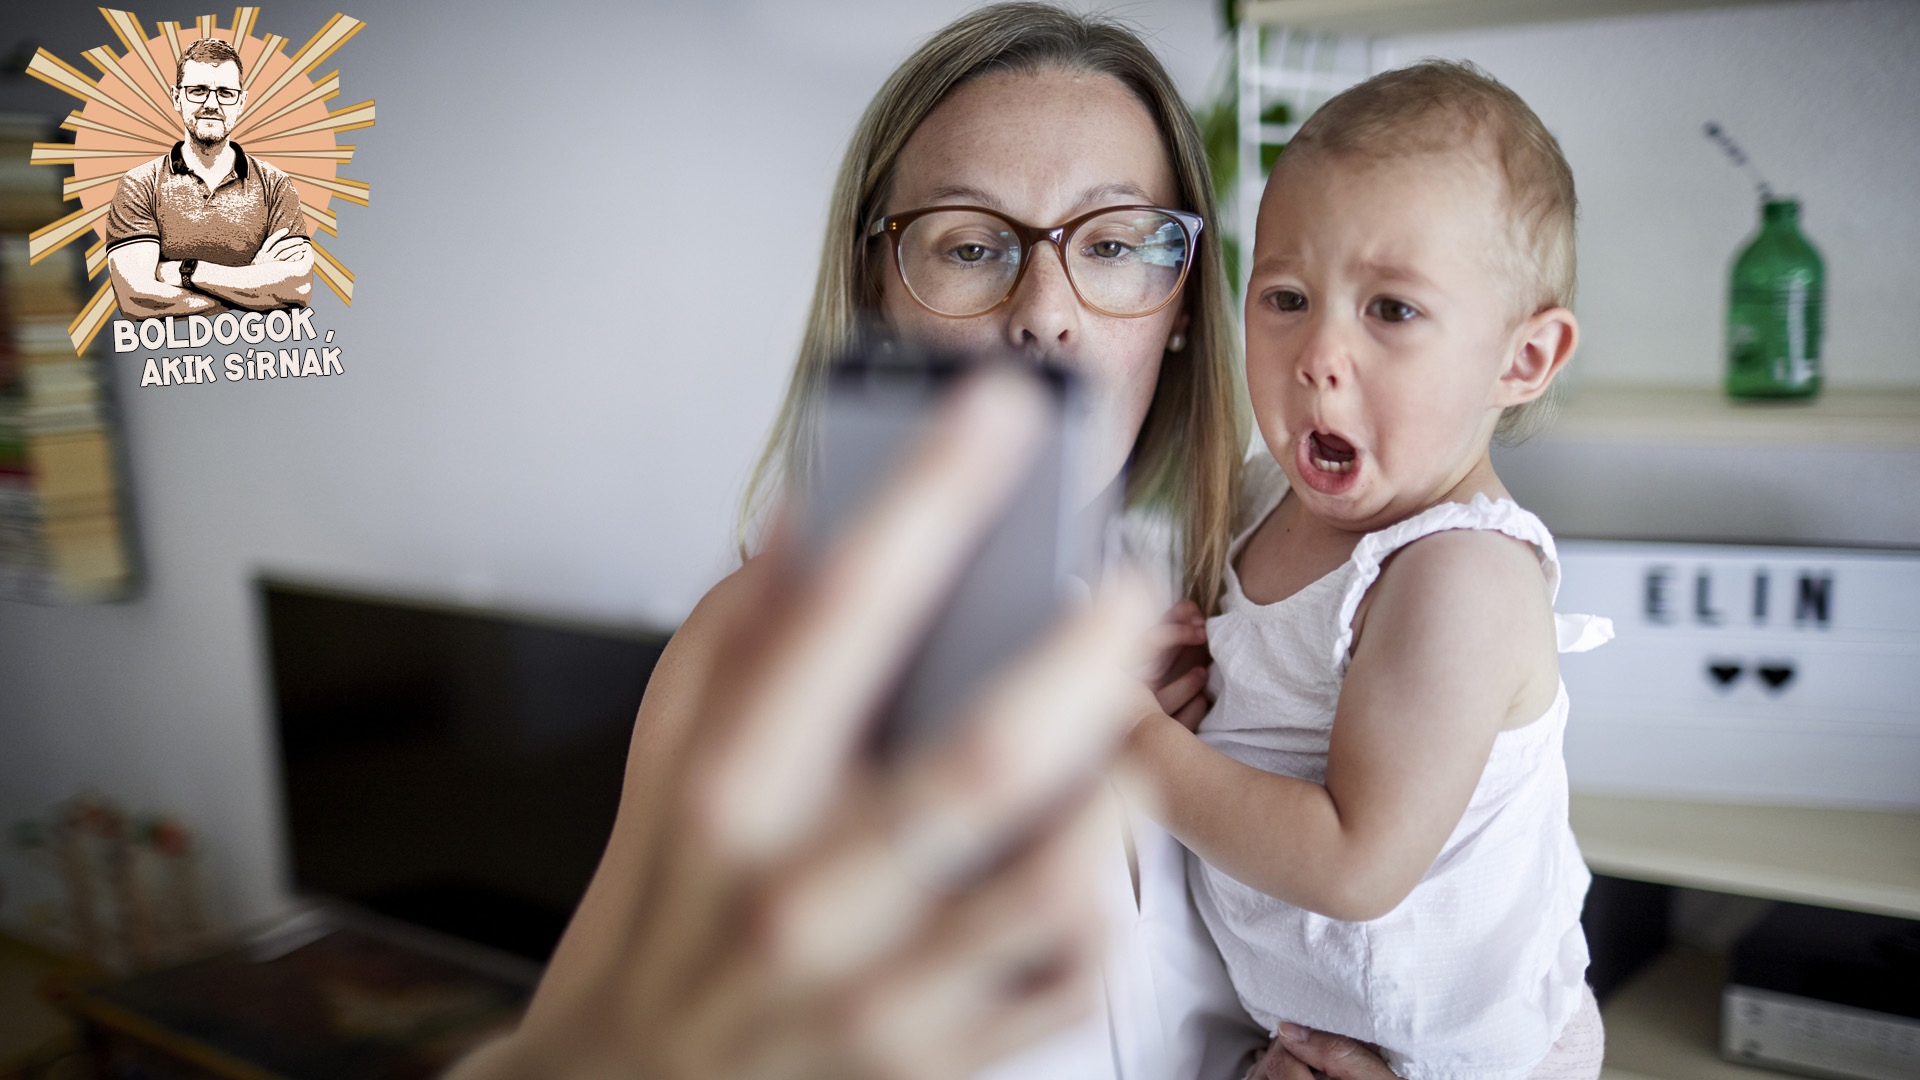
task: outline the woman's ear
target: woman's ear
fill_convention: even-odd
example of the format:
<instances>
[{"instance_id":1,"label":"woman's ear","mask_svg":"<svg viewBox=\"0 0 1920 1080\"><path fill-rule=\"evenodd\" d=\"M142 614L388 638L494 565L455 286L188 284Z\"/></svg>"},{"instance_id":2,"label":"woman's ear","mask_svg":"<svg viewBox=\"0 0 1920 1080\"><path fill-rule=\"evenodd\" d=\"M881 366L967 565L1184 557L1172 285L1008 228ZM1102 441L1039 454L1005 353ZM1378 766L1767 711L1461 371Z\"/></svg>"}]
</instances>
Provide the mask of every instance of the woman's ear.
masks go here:
<instances>
[{"instance_id":1,"label":"woman's ear","mask_svg":"<svg viewBox=\"0 0 1920 1080\"><path fill-rule=\"evenodd\" d=\"M1166 351L1177 352L1182 351L1186 346L1189 339L1188 330L1190 323L1190 311L1185 304L1182 304L1172 326L1166 346Z\"/></svg>"},{"instance_id":2,"label":"woman's ear","mask_svg":"<svg viewBox=\"0 0 1920 1080\"><path fill-rule=\"evenodd\" d=\"M1579 335L1577 320L1570 310L1556 306L1539 312L1525 320L1517 331L1510 359L1501 373L1495 392L1495 405L1505 407L1532 401L1542 395L1576 349Z\"/></svg>"}]
</instances>

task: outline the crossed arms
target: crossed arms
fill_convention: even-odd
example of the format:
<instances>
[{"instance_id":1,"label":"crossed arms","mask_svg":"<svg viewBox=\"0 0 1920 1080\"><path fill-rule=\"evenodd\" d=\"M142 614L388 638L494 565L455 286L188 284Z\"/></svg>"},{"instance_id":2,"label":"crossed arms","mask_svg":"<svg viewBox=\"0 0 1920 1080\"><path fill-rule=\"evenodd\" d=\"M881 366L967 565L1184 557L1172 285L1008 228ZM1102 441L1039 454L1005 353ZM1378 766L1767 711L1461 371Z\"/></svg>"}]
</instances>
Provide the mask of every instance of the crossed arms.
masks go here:
<instances>
[{"instance_id":1,"label":"crossed arms","mask_svg":"<svg viewBox=\"0 0 1920 1080\"><path fill-rule=\"evenodd\" d=\"M285 228L268 236L251 263L237 267L202 261L194 272L192 290L180 285L180 261L161 260L158 240L134 240L113 248L108 255L109 269L122 312L131 319L202 314L231 307L254 310L308 305L312 288L313 248L306 237L289 235Z\"/></svg>"}]
</instances>

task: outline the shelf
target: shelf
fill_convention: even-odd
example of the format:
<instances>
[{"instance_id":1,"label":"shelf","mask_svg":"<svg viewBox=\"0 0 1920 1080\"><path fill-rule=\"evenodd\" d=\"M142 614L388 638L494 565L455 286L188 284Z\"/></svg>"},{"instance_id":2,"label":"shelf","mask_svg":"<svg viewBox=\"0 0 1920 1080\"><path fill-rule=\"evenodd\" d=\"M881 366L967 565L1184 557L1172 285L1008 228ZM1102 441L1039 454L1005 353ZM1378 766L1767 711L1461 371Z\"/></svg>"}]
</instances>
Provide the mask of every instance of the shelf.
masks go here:
<instances>
[{"instance_id":1,"label":"shelf","mask_svg":"<svg viewBox=\"0 0 1920 1080\"><path fill-rule=\"evenodd\" d=\"M1249 0L1241 10L1245 22L1368 36L1385 36L1458 30L1494 26L1637 15L1732 6L1748 6L1765 0Z\"/></svg>"},{"instance_id":2,"label":"shelf","mask_svg":"<svg viewBox=\"0 0 1920 1080\"><path fill-rule=\"evenodd\" d=\"M1664 954L1613 993L1601 1010L1607 1039L1601 1080L1779 1080L1782 1073L1739 1065L1721 1059L1717 1053L1721 994L1726 975L1723 959L1683 945Z\"/></svg>"},{"instance_id":3,"label":"shelf","mask_svg":"<svg viewBox=\"0 0 1920 1080\"><path fill-rule=\"evenodd\" d=\"M1718 804L1574 793L1570 819L1585 860L1592 871L1624 878L1920 919L1920 812L1883 811Z\"/></svg>"},{"instance_id":4,"label":"shelf","mask_svg":"<svg viewBox=\"0 0 1920 1080\"><path fill-rule=\"evenodd\" d=\"M44 1066L49 1054L78 1042L77 1025L46 1001L40 989L42 982L50 975L69 975L85 970L81 965L0 931L0 1076L29 1076L35 1067Z\"/></svg>"},{"instance_id":5,"label":"shelf","mask_svg":"<svg viewBox=\"0 0 1920 1080\"><path fill-rule=\"evenodd\" d=\"M1920 449L1920 388L1830 389L1812 401L1730 401L1715 387L1598 385L1578 385L1565 398L1560 414L1540 439L1549 442L1895 450Z\"/></svg>"}]
</instances>

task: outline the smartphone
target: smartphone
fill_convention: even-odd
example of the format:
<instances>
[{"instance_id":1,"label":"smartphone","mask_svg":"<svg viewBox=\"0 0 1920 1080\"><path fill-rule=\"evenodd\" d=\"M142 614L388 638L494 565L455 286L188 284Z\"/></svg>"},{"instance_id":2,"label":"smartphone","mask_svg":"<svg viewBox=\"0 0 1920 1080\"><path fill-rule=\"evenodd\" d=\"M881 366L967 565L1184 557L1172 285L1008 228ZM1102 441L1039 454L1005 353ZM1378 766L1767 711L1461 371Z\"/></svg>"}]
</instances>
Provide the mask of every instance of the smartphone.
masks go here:
<instances>
[{"instance_id":1,"label":"smartphone","mask_svg":"<svg viewBox=\"0 0 1920 1080\"><path fill-rule=\"evenodd\" d=\"M1077 598L1084 599L1100 572L1104 537L1120 485L1112 485L1089 505L1078 505L1074 489L1086 429L1085 406L1078 380L1063 368L989 357L972 358L934 352L882 340L856 347L831 367L819 413L803 505L806 550L819 553L887 480L926 429L934 411L963 377L983 363L1016 364L1045 390L1048 406L1042 445L1011 501L987 530L908 664L875 726L871 748L883 759L913 752L941 740L992 676L1032 648Z\"/></svg>"}]
</instances>

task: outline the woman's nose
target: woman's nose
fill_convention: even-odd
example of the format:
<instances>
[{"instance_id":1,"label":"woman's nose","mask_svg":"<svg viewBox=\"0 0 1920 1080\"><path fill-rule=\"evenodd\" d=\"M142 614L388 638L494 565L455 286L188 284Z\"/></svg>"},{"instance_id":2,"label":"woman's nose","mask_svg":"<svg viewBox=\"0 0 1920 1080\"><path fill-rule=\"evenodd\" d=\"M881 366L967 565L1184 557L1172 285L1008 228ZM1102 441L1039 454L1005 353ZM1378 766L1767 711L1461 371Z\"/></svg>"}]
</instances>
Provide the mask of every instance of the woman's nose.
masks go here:
<instances>
[{"instance_id":1,"label":"woman's nose","mask_svg":"<svg viewBox=\"0 0 1920 1080\"><path fill-rule=\"evenodd\" d=\"M1008 329L1009 344L1015 349L1045 356L1063 353L1077 347L1078 322L1081 316L1081 305L1066 275L1062 259L1052 241L1044 241L1029 250L1027 272L1009 302Z\"/></svg>"}]
</instances>

